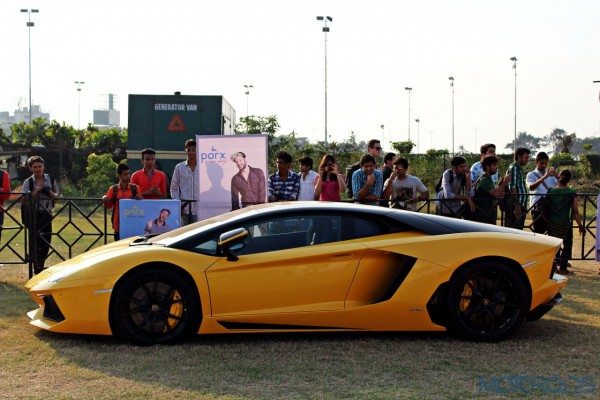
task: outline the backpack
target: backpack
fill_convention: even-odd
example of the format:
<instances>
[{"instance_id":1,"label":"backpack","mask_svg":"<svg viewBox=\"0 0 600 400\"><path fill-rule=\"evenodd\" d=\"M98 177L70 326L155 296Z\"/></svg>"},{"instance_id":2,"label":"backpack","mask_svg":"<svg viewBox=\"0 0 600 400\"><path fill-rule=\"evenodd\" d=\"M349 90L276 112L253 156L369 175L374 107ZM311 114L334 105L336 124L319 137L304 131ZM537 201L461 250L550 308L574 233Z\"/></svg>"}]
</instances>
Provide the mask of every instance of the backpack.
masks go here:
<instances>
[{"instance_id":1,"label":"backpack","mask_svg":"<svg viewBox=\"0 0 600 400\"><path fill-rule=\"evenodd\" d=\"M114 184L116 185L111 186L113 197L112 195L111 201L112 203L116 203L118 199L117 199L119 184ZM132 195L132 198L135 198L137 196L137 192L138 186L130 183L130 187Z\"/></svg>"},{"instance_id":2,"label":"backpack","mask_svg":"<svg viewBox=\"0 0 600 400\"><path fill-rule=\"evenodd\" d=\"M116 184L111 186L112 192L112 196L111 201L114 205L118 201L117 197L118 193L119 184ZM134 200L137 195L138 186L135 184L129 183L132 195L132 197ZM111 219L111 220L114 225L115 219L115 207L112 208Z\"/></svg>"},{"instance_id":3,"label":"backpack","mask_svg":"<svg viewBox=\"0 0 600 400\"><path fill-rule=\"evenodd\" d=\"M348 198L351 199L353 198L352 180L352 176L355 171L361 168L359 163L354 163L356 164L349 165L346 169L346 185Z\"/></svg>"},{"instance_id":4,"label":"backpack","mask_svg":"<svg viewBox=\"0 0 600 400\"><path fill-rule=\"evenodd\" d=\"M447 171L445 171L444 172L440 177L438 182L435 186L435 192L438 193L441 191L442 191L443 187L442 183L443 181L443 174ZM453 174L451 169L446 170L449 171L451 171L450 174L450 184L452 184L454 180L454 172ZM458 178L462 181L464 181L464 175L462 175ZM462 182L463 184L466 182Z\"/></svg>"}]
</instances>

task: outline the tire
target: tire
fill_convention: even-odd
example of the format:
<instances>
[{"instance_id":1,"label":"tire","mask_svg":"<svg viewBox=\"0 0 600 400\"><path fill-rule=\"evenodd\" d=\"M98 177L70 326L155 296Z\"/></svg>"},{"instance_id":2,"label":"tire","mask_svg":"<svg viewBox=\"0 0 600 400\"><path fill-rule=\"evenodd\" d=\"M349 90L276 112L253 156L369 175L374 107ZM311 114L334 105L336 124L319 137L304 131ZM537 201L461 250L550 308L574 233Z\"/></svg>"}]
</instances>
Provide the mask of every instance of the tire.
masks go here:
<instances>
[{"instance_id":1,"label":"tire","mask_svg":"<svg viewBox=\"0 0 600 400\"><path fill-rule=\"evenodd\" d=\"M197 333L201 319L201 311L200 302L190 283L179 274L170 270L152 267L154 268L142 268L125 277L119 282L112 294L109 315L111 329L115 335L139 345L147 345L169 343L173 343Z\"/></svg>"},{"instance_id":2,"label":"tire","mask_svg":"<svg viewBox=\"0 0 600 400\"><path fill-rule=\"evenodd\" d=\"M529 300L525 284L520 276L510 267L499 262L483 262L466 267L462 270L451 280L448 296L448 312L449 320L448 329L450 333L468 340L492 342L503 340L511 336L524 322L529 306Z\"/></svg>"}]
</instances>

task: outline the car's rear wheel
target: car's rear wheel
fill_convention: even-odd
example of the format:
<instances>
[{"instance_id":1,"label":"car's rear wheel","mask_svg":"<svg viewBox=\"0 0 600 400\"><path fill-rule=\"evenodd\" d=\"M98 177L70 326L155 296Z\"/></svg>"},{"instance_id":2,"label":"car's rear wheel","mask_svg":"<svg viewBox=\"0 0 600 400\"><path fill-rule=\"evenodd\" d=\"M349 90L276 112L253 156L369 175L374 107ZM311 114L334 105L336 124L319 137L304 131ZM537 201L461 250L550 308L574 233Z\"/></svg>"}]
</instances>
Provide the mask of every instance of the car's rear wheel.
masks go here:
<instances>
[{"instance_id":1,"label":"car's rear wheel","mask_svg":"<svg viewBox=\"0 0 600 400\"><path fill-rule=\"evenodd\" d=\"M179 274L173 271L159 268L145 268L136 271L125 277L117 286L113 292L110 309L110 316L111 328L116 335L140 345L146 345L175 342L197 332L201 317L201 313L199 301L190 283Z\"/></svg>"},{"instance_id":2,"label":"car's rear wheel","mask_svg":"<svg viewBox=\"0 0 600 400\"><path fill-rule=\"evenodd\" d=\"M484 262L468 266L460 271L451 281L448 295L449 319L448 331L463 338L476 341L497 341L505 339L512 335L522 324L526 315L529 302L525 284L520 276L510 267L499 262Z\"/></svg>"}]
</instances>

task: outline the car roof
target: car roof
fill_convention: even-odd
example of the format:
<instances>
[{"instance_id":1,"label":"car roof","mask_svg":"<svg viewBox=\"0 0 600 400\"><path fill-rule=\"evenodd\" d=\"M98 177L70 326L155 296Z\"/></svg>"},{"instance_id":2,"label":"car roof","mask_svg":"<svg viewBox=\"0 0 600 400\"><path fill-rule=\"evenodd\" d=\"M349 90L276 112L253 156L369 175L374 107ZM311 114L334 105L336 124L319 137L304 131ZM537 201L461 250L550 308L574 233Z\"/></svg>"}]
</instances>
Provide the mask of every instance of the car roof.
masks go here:
<instances>
[{"instance_id":1,"label":"car roof","mask_svg":"<svg viewBox=\"0 0 600 400\"><path fill-rule=\"evenodd\" d=\"M254 205L192 224L150 239L148 242L161 242L167 245L184 240L202 232L211 231L217 227L235 224L241 221L259 219L267 215L275 217L306 213L340 214L360 216L368 216L397 221L398 225L413 230L419 231L429 235L437 235L473 232L486 232L531 234L521 231L499 226L428 214L424 213L387 208L383 207L343 202L296 201L292 202L277 202Z\"/></svg>"}]
</instances>

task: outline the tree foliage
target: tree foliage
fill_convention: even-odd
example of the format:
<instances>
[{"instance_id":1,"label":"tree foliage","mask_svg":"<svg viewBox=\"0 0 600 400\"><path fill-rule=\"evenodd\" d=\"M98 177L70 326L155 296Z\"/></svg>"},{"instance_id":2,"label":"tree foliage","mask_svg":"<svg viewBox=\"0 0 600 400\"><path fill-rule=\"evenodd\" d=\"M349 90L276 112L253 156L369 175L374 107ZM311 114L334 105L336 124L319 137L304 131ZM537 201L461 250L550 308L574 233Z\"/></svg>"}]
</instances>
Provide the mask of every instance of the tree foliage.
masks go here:
<instances>
[{"instance_id":1,"label":"tree foliage","mask_svg":"<svg viewBox=\"0 0 600 400\"><path fill-rule=\"evenodd\" d=\"M537 150L541 148L542 144L544 143L544 139L536 137L524 131L525 132L519 132L517 136L515 148L523 147L528 149L532 152L536 152ZM505 145L505 149L513 149L513 144L515 141L514 139Z\"/></svg>"},{"instance_id":2,"label":"tree foliage","mask_svg":"<svg viewBox=\"0 0 600 400\"><path fill-rule=\"evenodd\" d=\"M35 118L31 124L25 122L21 122L11 125L11 135L13 143L25 146L26 147L30 147L35 144L40 145L42 144L42 137L45 136L45 132L48 126L47 120L42 118Z\"/></svg>"},{"instance_id":3,"label":"tree foliage","mask_svg":"<svg viewBox=\"0 0 600 400\"><path fill-rule=\"evenodd\" d=\"M240 118L240 122L236 126L236 133L241 134L256 134L265 133L270 136L274 136L277 132L280 127L277 117L273 115L265 117L252 115Z\"/></svg>"},{"instance_id":4,"label":"tree foliage","mask_svg":"<svg viewBox=\"0 0 600 400\"><path fill-rule=\"evenodd\" d=\"M100 197L107 191L109 186L115 182L117 164L112 159L111 154L104 154L98 155L92 152L87 158L86 177L81 181L82 195L90 197Z\"/></svg>"},{"instance_id":5,"label":"tree foliage","mask_svg":"<svg viewBox=\"0 0 600 400\"><path fill-rule=\"evenodd\" d=\"M575 133L569 134L563 129L555 128L546 138L546 143L553 148L555 153L570 153L572 145L573 146L576 135Z\"/></svg>"},{"instance_id":6,"label":"tree foliage","mask_svg":"<svg viewBox=\"0 0 600 400\"><path fill-rule=\"evenodd\" d=\"M409 140L408 141L404 141L394 142L391 143L392 147L399 153L403 155L411 154L410 153L416 144Z\"/></svg>"}]
</instances>

